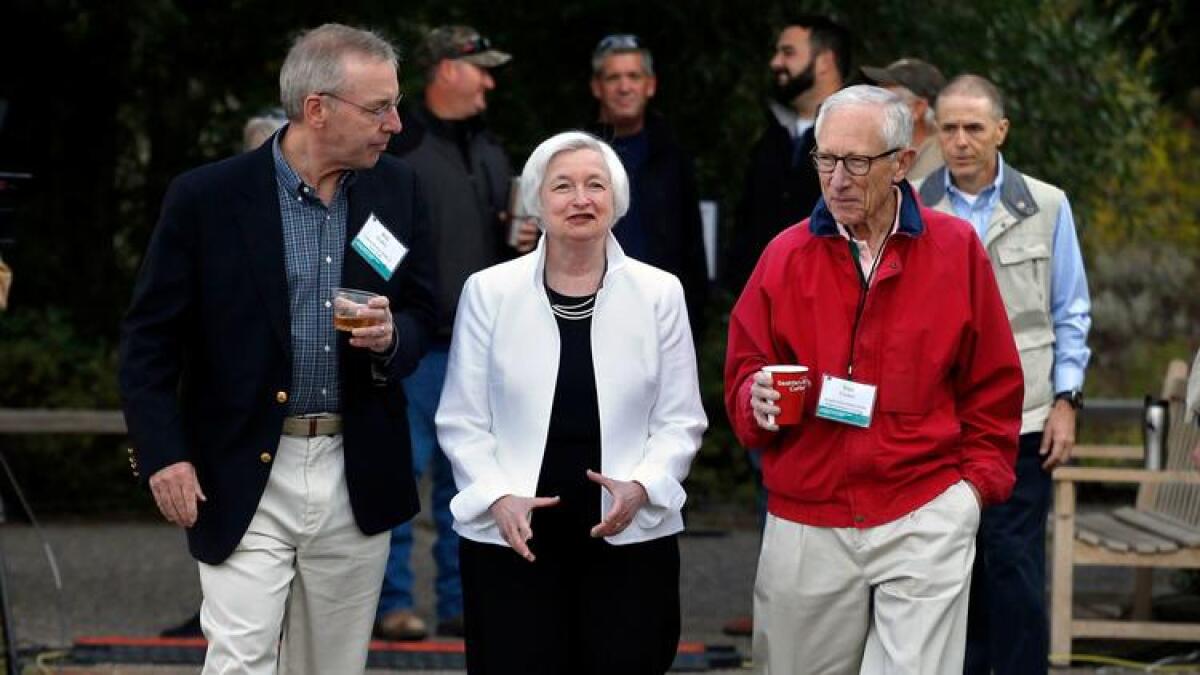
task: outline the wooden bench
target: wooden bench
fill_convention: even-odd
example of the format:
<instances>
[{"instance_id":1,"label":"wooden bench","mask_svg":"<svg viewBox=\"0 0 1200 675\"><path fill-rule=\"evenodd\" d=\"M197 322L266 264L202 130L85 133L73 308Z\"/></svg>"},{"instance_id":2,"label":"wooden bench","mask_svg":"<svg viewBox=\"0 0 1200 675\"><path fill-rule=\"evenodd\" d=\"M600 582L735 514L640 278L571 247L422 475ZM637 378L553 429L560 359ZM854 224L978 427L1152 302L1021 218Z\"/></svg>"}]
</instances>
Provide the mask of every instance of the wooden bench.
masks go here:
<instances>
[{"instance_id":1,"label":"wooden bench","mask_svg":"<svg viewBox=\"0 0 1200 675\"><path fill-rule=\"evenodd\" d=\"M1052 569L1050 663L1067 666L1073 639L1080 637L1118 639L1200 641L1200 623L1170 623L1150 621L1150 581L1153 568L1200 568L1200 475L1191 464L1190 452L1200 438L1196 424L1185 422L1185 398L1188 364L1178 359L1169 365L1161 397L1168 403L1167 435L1163 447L1162 470L1065 466L1054 470L1053 560ZM1075 619L1072 612L1074 567L1081 565L1132 567L1137 568L1131 621ZM1139 486L1135 505L1116 507L1108 511L1079 515L1076 510L1076 484L1084 482L1112 482L1135 483ZM1117 446L1079 446L1074 457L1137 460L1144 462L1144 448Z\"/></svg>"}]
</instances>

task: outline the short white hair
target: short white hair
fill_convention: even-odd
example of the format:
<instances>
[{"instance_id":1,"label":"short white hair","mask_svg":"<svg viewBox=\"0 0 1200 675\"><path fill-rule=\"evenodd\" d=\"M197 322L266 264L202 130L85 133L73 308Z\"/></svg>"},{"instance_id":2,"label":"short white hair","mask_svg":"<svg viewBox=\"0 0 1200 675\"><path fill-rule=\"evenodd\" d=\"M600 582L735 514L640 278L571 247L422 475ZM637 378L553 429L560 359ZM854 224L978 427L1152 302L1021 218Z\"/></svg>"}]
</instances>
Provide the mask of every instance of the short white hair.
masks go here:
<instances>
[{"instance_id":1,"label":"short white hair","mask_svg":"<svg viewBox=\"0 0 1200 675\"><path fill-rule=\"evenodd\" d=\"M629 180L620 158L609 145L592 135L581 131L571 131L557 134L543 142L532 152L523 168L520 184L520 201L526 213L536 216L540 226L544 229L543 209L540 192L548 166L554 157L564 152L583 150L591 150L600 154L610 179L613 196L614 223L627 213L630 201Z\"/></svg>"},{"instance_id":2,"label":"short white hair","mask_svg":"<svg viewBox=\"0 0 1200 675\"><path fill-rule=\"evenodd\" d=\"M818 144L824 121L832 112L840 108L862 106L877 106L882 112L882 123L879 130L886 148L907 148L911 145L912 133L912 114L905 100L899 95L886 89L871 85L855 85L841 90L827 98L821 105L815 124L814 132L818 140Z\"/></svg>"}]
</instances>

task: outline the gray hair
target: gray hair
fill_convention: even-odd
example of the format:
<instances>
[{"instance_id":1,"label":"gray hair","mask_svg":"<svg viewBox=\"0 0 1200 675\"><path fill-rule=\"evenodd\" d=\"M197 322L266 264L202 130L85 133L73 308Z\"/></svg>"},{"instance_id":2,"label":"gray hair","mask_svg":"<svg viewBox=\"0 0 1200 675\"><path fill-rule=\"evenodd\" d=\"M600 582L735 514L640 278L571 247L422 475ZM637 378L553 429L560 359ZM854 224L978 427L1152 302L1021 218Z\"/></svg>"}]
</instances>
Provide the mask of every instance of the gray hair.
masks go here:
<instances>
[{"instance_id":1,"label":"gray hair","mask_svg":"<svg viewBox=\"0 0 1200 675\"><path fill-rule=\"evenodd\" d=\"M521 177L521 203L526 213L537 216L540 228L544 229L543 212L540 192L548 166L554 157L564 152L583 150L593 150L601 155L610 178L614 203L614 223L628 212L630 197L628 176L619 157L608 144L585 132L571 131L557 134L543 142L533 151L524 166Z\"/></svg>"},{"instance_id":2,"label":"gray hair","mask_svg":"<svg viewBox=\"0 0 1200 675\"><path fill-rule=\"evenodd\" d=\"M598 76L602 73L604 61L609 55L626 54L637 54L641 55L642 71L649 77L655 77L652 54L649 49L643 48L633 48L613 47L606 49L597 51L593 54L592 63L593 75Z\"/></svg>"},{"instance_id":3,"label":"gray hair","mask_svg":"<svg viewBox=\"0 0 1200 675\"><path fill-rule=\"evenodd\" d=\"M906 148L910 146L912 137L912 114L905 100L898 94L873 85L855 85L841 90L830 96L822 103L816 119L814 133L819 140L824 121L828 115L839 108L861 106L869 106L878 107L882 113L882 123L879 130L886 148Z\"/></svg>"},{"instance_id":4,"label":"gray hair","mask_svg":"<svg viewBox=\"0 0 1200 675\"><path fill-rule=\"evenodd\" d=\"M258 148L280 128L288 121L281 115L267 114L251 117L246 123L243 129L243 150L248 151Z\"/></svg>"},{"instance_id":5,"label":"gray hair","mask_svg":"<svg viewBox=\"0 0 1200 675\"><path fill-rule=\"evenodd\" d=\"M289 120L298 121L303 117L303 99L315 92L337 92L344 83L343 57L350 54L388 62L395 68L399 62L396 52L389 42L374 32L334 23L328 23L300 34L289 51L280 72L280 94L282 107Z\"/></svg>"},{"instance_id":6,"label":"gray hair","mask_svg":"<svg viewBox=\"0 0 1200 675\"><path fill-rule=\"evenodd\" d=\"M943 98L951 96L979 97L987 99L991 105L996 120L1005 119L1005 107L1003 95L995 84L983 77L975 74L967 73L958 76L951 80L941 91L938 96L939 101Z\"/></svg>"}]
</instances>

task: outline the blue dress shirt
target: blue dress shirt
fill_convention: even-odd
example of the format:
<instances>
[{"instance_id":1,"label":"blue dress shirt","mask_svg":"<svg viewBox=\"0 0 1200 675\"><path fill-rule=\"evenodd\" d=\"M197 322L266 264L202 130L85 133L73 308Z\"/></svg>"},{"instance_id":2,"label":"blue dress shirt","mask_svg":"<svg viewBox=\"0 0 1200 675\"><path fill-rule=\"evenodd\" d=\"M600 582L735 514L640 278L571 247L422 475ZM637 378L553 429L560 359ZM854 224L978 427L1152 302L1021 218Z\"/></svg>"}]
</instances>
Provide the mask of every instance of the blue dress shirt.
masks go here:
<instances>
[{"instance_id":1,"label":"blue dress shirt","mask_svg":"<svg viewBox=\"0 0 1200 675\"><path fill-rule=\"evenodd\" d=\"M292 367L292 392L287 408L289 416L340 411L340 388L338 374L338 341L332 321L333 292L340 282L344 256L348 204L346 188L354 173L346 171L340 179L333 199L327 207L317 196L315 189L305 184L284 158L280 143L288 127L284 127L272 140L278 194L283 230L291 315Z\"/></svg>"}]
</instances>

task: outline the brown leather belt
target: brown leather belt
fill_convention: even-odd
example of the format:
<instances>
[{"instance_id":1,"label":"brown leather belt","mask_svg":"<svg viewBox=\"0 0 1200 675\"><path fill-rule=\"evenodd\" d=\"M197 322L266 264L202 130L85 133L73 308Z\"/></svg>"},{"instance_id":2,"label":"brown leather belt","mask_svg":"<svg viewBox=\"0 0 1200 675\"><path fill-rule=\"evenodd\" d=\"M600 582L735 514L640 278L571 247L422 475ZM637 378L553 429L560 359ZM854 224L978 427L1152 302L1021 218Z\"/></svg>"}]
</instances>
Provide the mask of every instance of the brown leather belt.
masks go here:
<instances>
[{"instance_id":1,"label":"brown leather belt","mask_svg":"<svg viewBox=\"0 0 1200 675\"><path fill-rule=\"evenodd\" d=\"M282 430L282 434L286 436L304 437L329 436L340 434L342 430L342 419L340 415L327 413L319 415L298 417L285 417Z\"/></svg>"}]
</instances>

